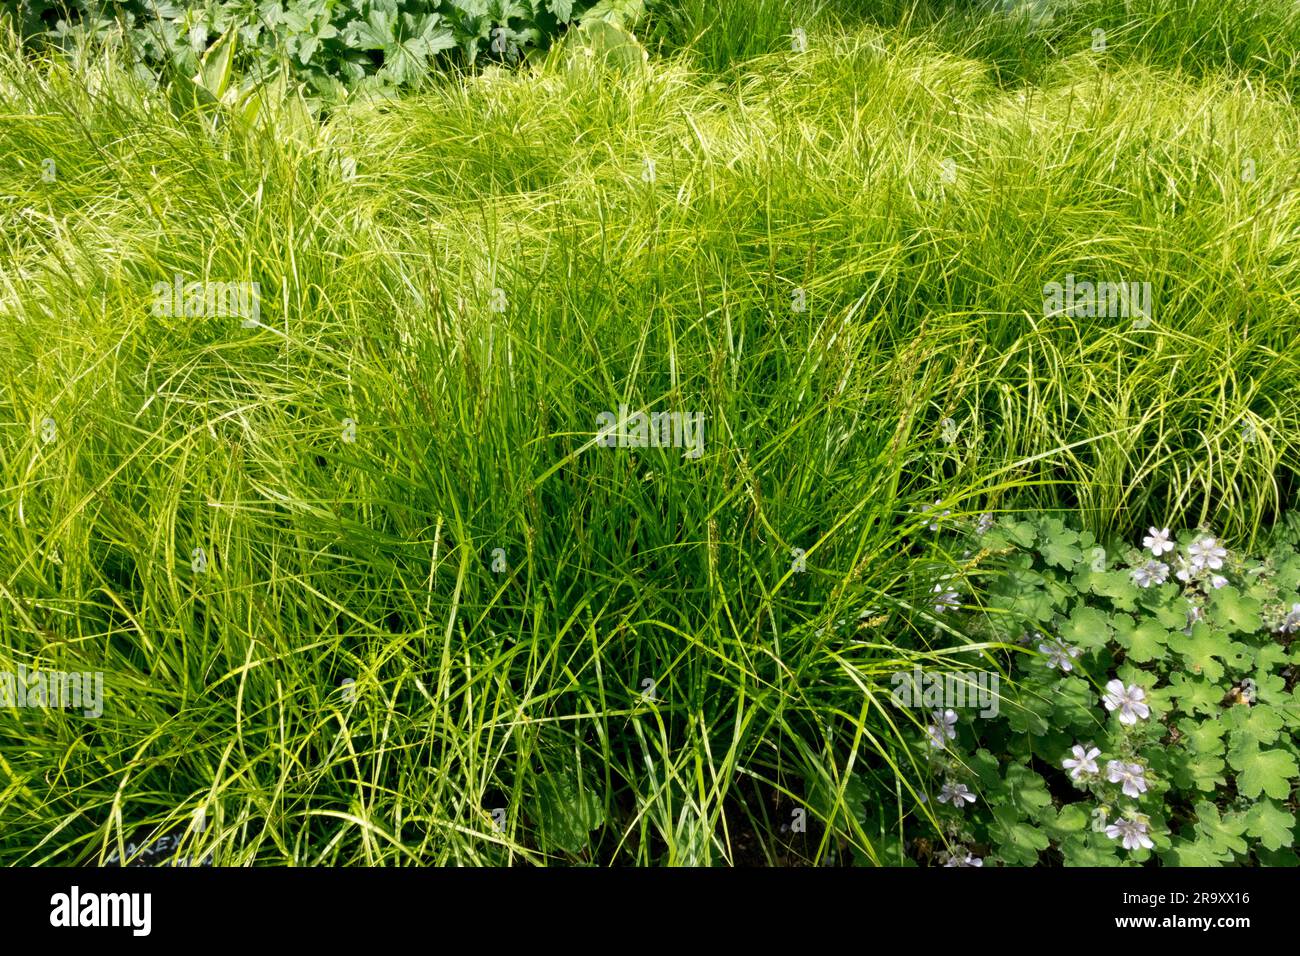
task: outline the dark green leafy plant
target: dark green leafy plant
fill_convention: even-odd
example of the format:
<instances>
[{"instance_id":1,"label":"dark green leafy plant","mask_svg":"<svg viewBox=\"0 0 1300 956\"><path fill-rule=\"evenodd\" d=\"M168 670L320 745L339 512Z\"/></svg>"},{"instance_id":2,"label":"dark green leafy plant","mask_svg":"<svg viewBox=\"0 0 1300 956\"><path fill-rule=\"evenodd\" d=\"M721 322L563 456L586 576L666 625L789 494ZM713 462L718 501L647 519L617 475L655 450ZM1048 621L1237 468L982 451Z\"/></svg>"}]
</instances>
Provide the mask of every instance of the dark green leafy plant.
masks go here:
<instances>
[{"instance_id":1,"label":"dark green leafy plant","mask_svg":"<svg viewBox=\"0 0 1300 956\"><path fill-rule=\"evenodd\" d=\"M196 72L206 50L226 36L238 36L237 71L257 77L272 75L287 66L321 95L338 100L357 87L390 89L414 86L435 66L470 67L487 62L516 64L545 49L572 25L598 22L628 29L645 14L646 0L406 0L208 0L186 4L157 0L133 0L112 4L94 0L24 0L16 6L16 29L30 42L48 42L74 51L89 41L124 46L137 61L152 69L166 69L188 77Z\"/></svg>"},{"instance_id":2,"label":"dark green leafy plant","mask_svg":"<svg viewBox=\"0 0 1300 956\"><path fill-rule=\"evenodd\" d=\"M950 709L934 708L917 749L928 751L935 813L946 848L939 857L949 865L1007 864L1128 865L1157 861L1165 865L1210 866L1250 863L1295 866L1296 796L1300 696L1295 689L1300 649L1292 643L1300 624L1300 556L1293 531L1256 555L1236 555L1203 529L1172 536L1167 529L1150 528L1142 547L1105 547L1052 516L985 521L963 534L983 575L980 593L986 610L967 631L1022 648L1010 657L997 716L969 719Z\"/></svg>"}]
</instances>

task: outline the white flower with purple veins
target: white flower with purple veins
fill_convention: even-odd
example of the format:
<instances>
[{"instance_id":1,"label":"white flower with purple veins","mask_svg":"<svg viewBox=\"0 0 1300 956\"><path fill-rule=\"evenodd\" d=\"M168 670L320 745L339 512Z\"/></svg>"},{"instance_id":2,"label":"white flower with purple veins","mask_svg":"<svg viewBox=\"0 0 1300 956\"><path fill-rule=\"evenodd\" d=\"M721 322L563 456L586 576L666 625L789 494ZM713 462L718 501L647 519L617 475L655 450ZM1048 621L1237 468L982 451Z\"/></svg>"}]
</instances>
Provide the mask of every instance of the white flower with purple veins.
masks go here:
<instances>
[{"instance_id":1,"label":"white flower with purple veins","mask_svg":"<svg viewBox=\"0 0 1300 956\"><path fill-rule=\"evenodd\" d=\"M949 803L958 809L963 809L963 801L974 803L977 799L964 784L955 784L945 783L941 789L938 799L940 803Z\"/></svg>"},{"instance_id":2,"label":"white flower with purple veins","mask_svg":"<svg viewBox=\"0 0 1300 956\"><path fill-rule=\"evenodd\" d=\"M1049 669L1059 667L1063 673L1069 673L1073 668L1072 659L1077 658L1082 653L1079 648L1067 645L1059 639L1051 639L1039 645L1039 651L1048 657L1046 664Z\"/></svg>"},{"instance_id":3,"label":"white flower with purple veins","mask_svg":"<svg viewBox=\"0 0 1300 956\"><path fill-rule=\"evenodd\" d=\"M1204 536L1195 540L1188 546L1188 550L1193 568L1200 570L1204 569L1219 570L1228 554L1227 550L1220 545L1214 537Z\"/></svg>"},{"instance_id":4,"label":"white flower with purple veins","mask_svg":"<svg viewBox=\"0 0 1300 956\"><path fill-rule=\"evenodd\" d=\"M1100 773L1095 759L1102 753L1098 748L1086 748L1080 745L1074 745L1072 749L1073 758L1066 758L1063 762L1063 767L1070 771L1070 777L1076 781L1085 775Z\"/></svg>"},{"instance_id":5,"label":"white flower with purple veins","mask_svg":"<svg viewBox=\"0 0 1300 956\"><path fill-rule=\"evenodd\" d=\"M994 521L994 516L990 513L984 513L979 516L976 526L976 535L983 536L993 527Z\"/></svg>"},{"instance_id":6,"label":"white flower with purple veins","mask_svg":"<svg viewBox=\"0 0 1300 956\"><path fill-rule=\"evenodd\" d=\"M1227 578L1221 575L1215 574L1210 577L1210 583L1213 588L1218 589L1226 586L1229 582Z\"/></svg>"},{"instance_id":7,"label":"white flower with purple veins","mask_svg":"<svg viewBox=\"0 0 1300 956\"><path fill-rule=\"evenodd\" d=\"M935 599L934 609L937 614L959 607L960 599L958 592L941 583L934 586L932 593L938 595Z\"/></svg>"},{"instance_id":8,"label":"white flower with purple veins","mask_svg":"<svg viewBox=\"0 0 1300 956\"><path fill-rule=\"evenodd\" d=\"M1160 561L1150 560L1133 570L1131 576L1134 583L1143 588L1147 588L1165 583L1170 569L1168 565Z\"/></svg>"},{"instance_id":9,"label":"white flower with purple veins","mask_svg":"<svg viewBox=\"0 0 1300 956\"><path fill-rule=\"evenodd\" d=\"M1108 711L1119 710L1119 719L1122 724L1131 725L1136 724L1137 720L1147 718L1151 712L1145 701L1145 692L1140 686L1134 685L1125 686L1120 680L1114 679L1106 684L1107 693L1103 697L1103 703Z\"/></svg>"},{"instance_id":10,"label":"white flower with purple veins","mask_svg":"<svg viewBox=\"0 0 1300 956\"><path fill-rule=\"evenodd\" d=\"M1300 626L1300 603L1294 603L1289 612L1283 619L1278 629L1281 633L1288 634L1295 632Z\"/></svg>"},{"instance_id":11,"label":"white flower with purple veins","mask_svg":"<svg viewBox=\"0 0 1300 956\"><path fill-rule=\"evenodd\" d=\"M955 726L957 721L957 714L953 709L932 712L933 723L927 726L926 731L932 746L945 749L947 740L952 740L956 738Z\"/></svg>"},{"instance_id":12,"label":"white flower with purple veins","mask_svg":"<svg viewBox=\"0 0 1300 956\"><path fill-rule=\"evenodd\" d=\"M1107 826L1105 830L1106 836L1111 839L1122 838L1122 844L1125 849L1134 850L1141 848L1152 848L1154 845L1148 835L1148 829L1147 824L1131 820L1120 820Z\"/></svg>"},{"instance_id":13,"label":"white flower with purple veins","mask_svg":"<svg viewBox=\"0 0 1300 956\"><path fill-rule=\"evenodd\" d=\"M945 867L982 867L983 863L982 858L974 857L969 850L961 849L955 853L948 856L947 860L944 864Z\"/></svg>"},{"instance_id":14,"label":"white flower with purple veins","mask_svg":"<svg viewBox=\"0 0 1300 956\"><path fill-rule=\"evenodd\" d=\"M1154 556L1158 557L1162 554L1174 550L1174 545L1170 538L1169 528L1159 529L1150 526L1149 533L1143 540L1144 547L1148 548Z\"/></svg>"},{"instance_id":15,"label":"white flower with purple veins","mask_svg":"<svg viewBox=\"0 0 1300 956\"><path fill-rule=\"evenodd\" d=\"M1190 563L1185 557L1181 555L1177 557L1175 575L1179 580L1185 583L1189 582L1194 574L1201 569Z\"/></svg>"},{"instance_id":16,"label":"white flower with purple veins","mask_svg":"<svg viewBox=\"0 0 1300 956\"><path fill-rule=\"evenodd\" d=\"M1141 764L1112 760L1107 763L1106 774L1107 780L1112 783L1122 783L1122 792L1127 796L1137 798L1147 790L1147 782L1145 776L1145 769Z\"/></svg>"}]
</instances>

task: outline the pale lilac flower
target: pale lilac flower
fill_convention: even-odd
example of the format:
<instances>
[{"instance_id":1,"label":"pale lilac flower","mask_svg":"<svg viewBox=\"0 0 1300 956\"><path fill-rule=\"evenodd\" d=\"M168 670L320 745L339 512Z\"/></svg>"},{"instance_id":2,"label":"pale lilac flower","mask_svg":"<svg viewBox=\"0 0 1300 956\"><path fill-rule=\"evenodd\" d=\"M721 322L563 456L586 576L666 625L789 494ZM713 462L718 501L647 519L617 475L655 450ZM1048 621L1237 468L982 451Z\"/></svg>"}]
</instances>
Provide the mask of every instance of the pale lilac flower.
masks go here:
<instances>
[{"instance_id":1,"label":"pale lilac flower","mask_svg":"<svg viewBox=\"0 0 1300 956\"><path fill-rule=\"evenodd\" d=\"M1179 555L1176 559L1176 566L1175 575L1181 582L1189 583L1194 574L1198 572L1200 568L1188 562L1185 556Z\"/></svg>"},{"instance_id":2,"label":"pale lilac flower","mask_svg":"<svg viewBox=\"0 0 1300 956\"><path fill-rule=\"evenodd\" d=\"M932 593L938 595L935 599L934 609L937 614L959 607L960 599L959 593L941 582L933 587Z\"/></svg>"},{"instance_id":3,"label":"pale lilac flower","mask_svg":"<svg viewBox=\"0 0 1300 956\"><path fill-rule=\"evenodd\" d=\"M1219 570L1223 565L1223 560L1228 554L1227 550L1220 546L1214 537L1204 536L1195 540L1188 547L1188 553L1191 559L1192 566L1198 570L1203 569Z\"/></svg>"},{"instance_id":4,"label":"pale lilac flower","mask_svg":"<svg viewBox=\"0 0 1300 956\"><path fill-rule=\"evenodd\" d=\"M979 516L976 526L976 534L983 537L992 527L994 523L994 516L990 513L984 513Z\"/></svg>"},{"instance_id":5,"label":"pale lilac flower","mask_svg":"<svg viewBox=\"0 0 1300 956\"><path fill-rule=\"evenodd\" d=\"M1210 583L1213 588L1218 589L1226 586L1229 582L1225 576L1215 574L1210 576Z\"/></svg>"},{"instance_id":6,"label":"pale lilac flower","mask_svg":"<svg viewBox=\"0 0 1300 956\"><path fill-rule=\"evenodd\" d=\"M1130 685L1126 687L1117 679L1112 679L1106 686L1107 693L1103 697L1103 703L1108 711L1120 710L1119 720L1122 724L1133 725L1141 718L1145 719L1151 713L1145 701L1145 692L1139 685Z\"/></svg>"},{"instance_id":7,"label":"pale lilac flower","mask_svg":"<svg viewBox=\"0 0 1300 956\"><path fill-rule=\"evenodd\" d=\"M1144 823L1131 820L1120 820L1107 826L1105 831L1106 836L1111 839L1122 837L1122 844L1125 849L1134 850L1141 848L1152 848L1154 845L1148 835L1148 826Z\"/></svg>"},{"instance_id":8,"label":"pale lilac flower","mask_svg":"<svg viewBox=\"0 0 1300 956\"><path fill-rule=\"evenodd\" d=\"M940 748L946 747L946 741L956 739L956 733L955 727L957 720L957 714L953 709L932 712L933 723L927 726L927 734L933 747Z\"/></svg>"},{"instance_id":9,"label":"pale lilac flower","mask_svg":"<svg viewBox=\"0 0 1300 956\"><path fill-rule=\"evenodd\" d=\"M933 506L923 506L922 511L923 515L930 515L932 519L928 526L930 531L936 531L940 530L940 521L951 514L951 510L945 510L936 514L932 514L933 509L940 505L940 500L936 499Z\"/></svg>"},{"instance_id":10,"label":"pale lilac flower","mask_svg":"<svg viewBox=\"0 0 1300 956\"><path fill-rule=\"evenodd\" d=\"M1081 652L1079 648L1067 645L1059 639L1051 639L1039 645L1039 652L1048 656L1046 664L1049 669L1059 667L1063 673L1069 673L1073 668L1072 659L1080 656Z\"/></svg>"},{"instance_id":11,"label":"pale lilac flower","mask_svg":"<svg viewBox=\"0 0 1300 956\"><path fill-rule=\"evenodd\" d=\"M1146 588L1165 583L1170 569L1168 565L1159 561L1151 560L1133 570L1131 574L1132 579L1139 587Z\"/></svg>"},{"instance_id":12,"label":"pale lilac flower","mask_svg":"<svg viewBox=\"0 0 1300 956\"><path fill-rule=\"evenodd\" d=\"M1289 634L1294 632L1300 628L1300 603L1295 603L1279 625L1278 630L1284 634Z\"/></svg>"},{"instance_id":13,"label":"pale lilac flower","mask_svg":"<svg viewBox=\"0 0 1300 956\"><path fill-rule=\"evenodd\" d=\"M982 858L974 857L969 850L959 849L956 853L948 855L944 867L982 867L983 863Z\"/></svg>"},{"instance_id":14,"label":"pale lilac flower","mask_svg":"<svg viewBox=\"0 0 1300 956\"><path fill-rule=\"evenodd\" d=\"M1074 745L1072 749L1073 758L1066 758L1063 762L1063 767L1070 771L1071 779L1078 781L1083 775L1099 773L1096 758L1102 752L1097 748L1086 748L1080 745Z\"/></svg>"},{"instance_id":15,"label":"pale lilac flower","mask_svg":"<svg viewBox=\"0 0 1300 956\"><path fill-rule=\"evenodd\" d=\"M1155 557L1159 557L1163 553L1174 550L1174 545L1170 539L1169 528L1159 529L1150 526L1149 533L1143 540L1144 547L1148 548Z\"/></svg>"},{"instance_id":16,"label":"pale lilac flower","mask_svg":"<svg viewBox=\"0 0 1300 956\"><path fill-rule=\"evenodd\" d=\"M963 809L963 801L971 803L976 802L976 796L970 792L964 784L955 784L945 783L941 789L938 799L940 803L949 803L958 809Z\"/></svg>"},{"instance_id":17,"label":"pale lilac flower","mask_svg":"<svg viewBox=\"0 0 1300 956\"><path fill-rule=\"evenodd\" d=\"M1110 783L1123 783L1122 792L1127 796L1137 798L1147 790L1147 782L1145 778L1145 769L1141 764L1112 760L1107 763L1106 776Z\"/></svg>"}]
</instances>

